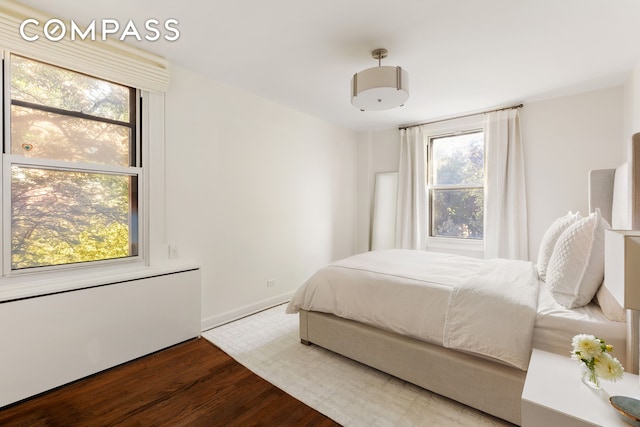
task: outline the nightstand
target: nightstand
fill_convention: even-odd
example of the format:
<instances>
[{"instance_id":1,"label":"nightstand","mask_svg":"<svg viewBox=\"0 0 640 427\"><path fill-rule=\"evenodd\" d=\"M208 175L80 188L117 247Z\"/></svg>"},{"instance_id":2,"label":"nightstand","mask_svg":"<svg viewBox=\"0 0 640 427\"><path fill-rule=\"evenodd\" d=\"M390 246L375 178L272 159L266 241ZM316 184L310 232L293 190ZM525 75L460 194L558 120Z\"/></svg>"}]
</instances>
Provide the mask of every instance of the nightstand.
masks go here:
<instances>
[{"instance_id":1,"label":"nightstand","mask_svg":"<svg viewBox=\"0 0 640 427\"><path fill-rule=\"evenodd\" d=\"M563 356L535 349L532 353L522 396L522 427L553 426L573 427L578 426L613 426L630 427L620 417L616 410L609 403L609 396L622 395L640 399L640 383L637 375L625 373L623 378L616 382L601 381L601 390L594 390L583 384L580 378L580 363L571 359L569 355Z\"/></svg>"}]
</instances>

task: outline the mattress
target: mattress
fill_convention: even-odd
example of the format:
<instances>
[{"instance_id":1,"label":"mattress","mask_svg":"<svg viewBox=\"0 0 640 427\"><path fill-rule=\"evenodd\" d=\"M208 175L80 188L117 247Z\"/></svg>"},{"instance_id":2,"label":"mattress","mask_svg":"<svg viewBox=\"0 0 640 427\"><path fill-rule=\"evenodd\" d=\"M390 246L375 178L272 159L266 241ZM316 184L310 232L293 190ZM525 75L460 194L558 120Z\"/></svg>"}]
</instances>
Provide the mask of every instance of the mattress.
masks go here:
<instances>
[{"instance_id":1,"label":"mattress","mask_svg":"<svg viewBox=\"0 0 640 427\"><path fill-rule=\"evenodd\" d=\"M583 333L593 335L604 340L609 344L613 345L614 349L612 355L618 359L624 366L626 361L626 323L609 320L603 313L599 306L593 302L583 307L572 309L565 308L557 303L553 298L546 284L541 282L538 297L538 304L537 315L534 327L532 342L533 347L553 353L569 355L572 348L571 343L573 336Z\"/></svg>"}]
</instances>

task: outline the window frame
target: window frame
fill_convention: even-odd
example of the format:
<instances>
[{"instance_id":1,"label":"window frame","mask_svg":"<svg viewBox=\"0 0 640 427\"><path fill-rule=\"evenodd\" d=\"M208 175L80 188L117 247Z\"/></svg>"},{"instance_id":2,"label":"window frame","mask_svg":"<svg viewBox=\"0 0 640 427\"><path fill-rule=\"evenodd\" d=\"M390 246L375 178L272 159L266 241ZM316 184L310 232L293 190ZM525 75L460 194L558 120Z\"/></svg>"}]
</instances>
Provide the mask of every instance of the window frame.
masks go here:
<instances>
[{"instance_id":1,"label":"window frame","mask_svg":"<svg viewBox=\"0 0 640 427\"><path fill-rule=\"evenodd\" d=\"M2 276L7 277L44 273L73 269L90 271L103 266L141 264L146 260L145 228L146 224L145 202L146 198L145 171L142 167L142 119L143 115L141 98L144 93L139 89L116 83L129 88L129 99L130 117L128 123L72 112L64 115L127 126L131 129L132 142L130 146L129 166L118 166L25 157L11 152L11 54L95 78L104 81L108 80L40 59L36 56L16 52L6 49L2 49L2 81L0 92L2 99L2 162L0 162L0 171L2 179L0 189L2 216L1 250ZM129 215L136 215L136 221L133 225L134 238L131 244L137 249L137 254L124 257L46 266L39 266L13 270L11 240L12 233L11 200L11 172L12 166L57 170L67 172L110 174L121 176L133 176L137 178L137 195L130 199ZM35 106L40 111L56 110L55 108Z\"/></svg>"},{"instance_id":2,"label":"window frame","mask_svg":"<svg viewBox=\"0 0 640 427\"><path fill-rule=\"evenodd\" d=\"M426 232L424 249L430 251L453 253L479 258L484 257L484 240L475 240L446 237L434 237L430 235L430 228L429 224L431 216L430 196L428 192L428 186L427 175L429 172L429 164L427 163L430 153L429 138L452 134L477 130L484 130L484 118L482 114L477 114L458 118L438 120L426 125L422 126L423 143L425 144L425 196L427 212L424 219L424 225ZM486 188L486 168L485 170L485 190Z\"/></svg>"},{"instance_id":3,"label":"window frame","mask_svg":"<svg viewBox=\"0 0 640 427\"><path fill-rule=\"evenodd\" d=\"M439 190L456 190L481 189L484 194L485 186L485 173L483 167L483 184L434 184L434 171L433 146L434 140L450 137L480 133L484 134L484 128L475 128L440 134L429 135L426 139L427 166L426 177L427 200L428 206L428 214L427 237L447 240L470 241L484 241L484 234L482 238L467 238L443 236L434 235L434 227L435 215L433 215L434 209L434 193ZM483 156L486 148L483 144ZM484 218L484 209L483 211L483 220Z\"/></svg>"}]
</instances>

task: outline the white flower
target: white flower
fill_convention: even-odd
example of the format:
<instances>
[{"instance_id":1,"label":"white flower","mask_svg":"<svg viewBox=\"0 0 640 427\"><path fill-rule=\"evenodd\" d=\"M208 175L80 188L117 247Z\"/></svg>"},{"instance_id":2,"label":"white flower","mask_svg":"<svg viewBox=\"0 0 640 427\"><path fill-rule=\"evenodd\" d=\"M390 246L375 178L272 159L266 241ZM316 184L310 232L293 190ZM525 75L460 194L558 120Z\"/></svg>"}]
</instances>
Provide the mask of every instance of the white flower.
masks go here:
<instances>
[{"instance_id":1,"label":"white flower","mask_svg":"<svg viewBox=\"0 0 640 427\"><path fill-rule=\"evenodd\" d=\"M595 379L599 378L609 381L615 381L623 377L624 369L620 362L609 354L613 349L612 345L607 345L604 340L599 339L592 335L580 334L573 337L572 343L573 349L571 353L571 359L580 361L582 365L586 368Z\"/></svg>"},{"instance_id":2,"label":"white flower","mask_svg":"<svg viewBox=\"0 0 640 427\"><path fill-rule=\"evenodd\" d=\"M579 354L579 359L590 360L598 357L603 353L601 340L592 335L580 334L573 337L572 343L575 353Z\"/></svg>"},{"instance_id":3,"label":"white flower","mask_svg":"<svg viewBox=\"0 0 640 427\"><path fill-rule=\"evenodd\" d=\"M615 381L619 379L623 376L624 369L620 362L615 358L604 352L600 357L595 360L594 369L597 376L605 380L610 381Z\"/></svg>"}]
</instances>

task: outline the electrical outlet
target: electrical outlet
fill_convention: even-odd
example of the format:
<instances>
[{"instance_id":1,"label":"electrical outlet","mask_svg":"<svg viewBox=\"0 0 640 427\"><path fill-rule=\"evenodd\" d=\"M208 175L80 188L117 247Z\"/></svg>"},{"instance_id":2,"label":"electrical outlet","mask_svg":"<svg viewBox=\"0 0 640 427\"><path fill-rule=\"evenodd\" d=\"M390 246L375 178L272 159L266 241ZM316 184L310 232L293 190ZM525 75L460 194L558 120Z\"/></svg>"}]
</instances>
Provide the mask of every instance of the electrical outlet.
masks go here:
<instances>
[{"instance_id":1,"label":"electrical outlet","mask_svg":"<svg viewBox=\"0 0 640 427\"><path fill-rule=\"evenodd\" d=\"M169 247L169 258L172 259L176 259L179 257L178 250L178 246L175 244L170 244Z\"/></svg>"},{"instance_id":2,"label":"electrical outlet","mask_svg":"<svg viewBox=\"0 0 640 427\"><path fill-rule=\"evenodd\" d=\"M267 287L275 287L276 285L276 280L274 279L270 279L268 280L267 281Z\"/></svg>"}]
</instances>

